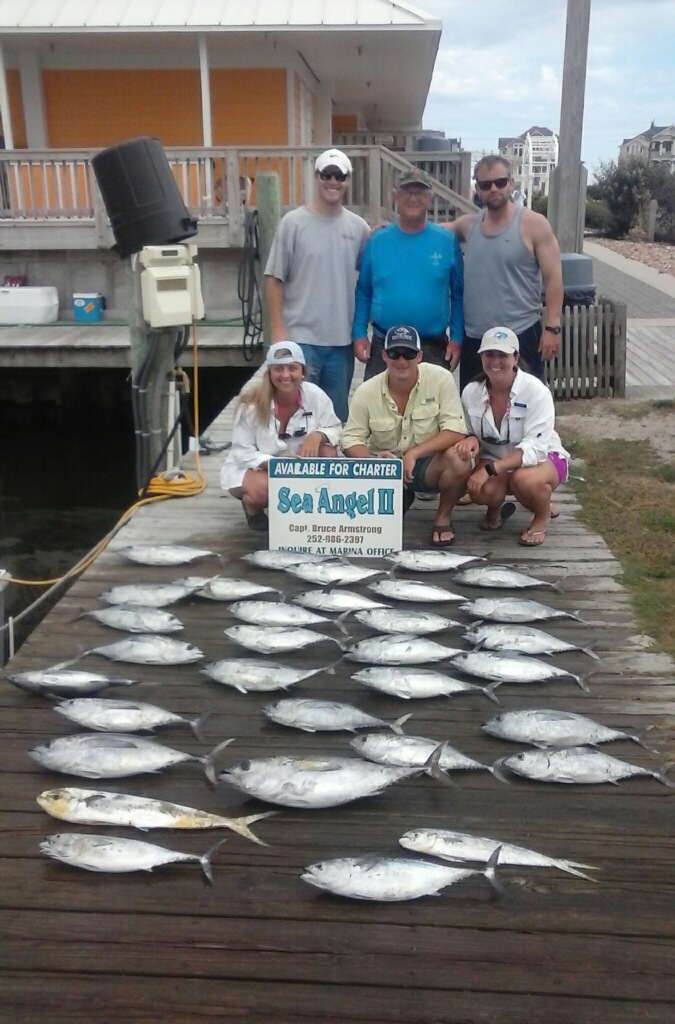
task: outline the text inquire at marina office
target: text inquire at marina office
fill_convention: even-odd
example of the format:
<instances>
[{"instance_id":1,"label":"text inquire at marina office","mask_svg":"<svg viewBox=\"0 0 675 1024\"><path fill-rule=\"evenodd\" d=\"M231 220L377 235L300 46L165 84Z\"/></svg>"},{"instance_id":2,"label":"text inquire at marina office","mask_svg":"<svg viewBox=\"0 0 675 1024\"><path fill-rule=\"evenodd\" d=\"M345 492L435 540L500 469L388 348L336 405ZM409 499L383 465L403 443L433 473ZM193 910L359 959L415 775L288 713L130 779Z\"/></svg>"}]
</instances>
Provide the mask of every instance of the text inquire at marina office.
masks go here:
<instances>
[{"instance_id":1,"label":"text inquire at marina office","mask_svg":"<svg viewBox=\"0 0 675 1024\"><path fill-rule=\"evenodd\" d=\"M397 459L366 458L362 459L272 458L269 462L269 547L275 549L350 556L375 557L402 550L402 462Z\"/></svg>"}]
</instances>

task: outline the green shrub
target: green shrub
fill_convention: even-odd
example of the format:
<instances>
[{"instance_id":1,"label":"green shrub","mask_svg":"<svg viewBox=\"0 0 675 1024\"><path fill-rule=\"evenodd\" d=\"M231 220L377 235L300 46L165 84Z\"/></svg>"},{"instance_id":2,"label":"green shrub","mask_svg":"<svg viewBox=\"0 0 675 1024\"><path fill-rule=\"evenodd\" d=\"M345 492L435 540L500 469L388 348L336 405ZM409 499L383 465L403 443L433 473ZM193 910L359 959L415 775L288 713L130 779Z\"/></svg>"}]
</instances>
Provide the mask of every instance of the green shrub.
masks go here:
<instances>
[{"instance_id":1,"label":"green shrub","mask_svg":"<svg viewBox=\"0 0 675 1024\"><path fill-rule=\"evenodd\" d=\"M532 197L532 210L545 216L547 216L548 204L548 196L541 196L537 195Z\"/></svg>"},{"instance_id":2,"label":"green shrub","mask_svg":"<svg viewBox=\"0 0 675 1024\"><path fill-rule=\"evenodd\" d=\"M607 233L611 223L611 213L605 200L588 197L586 203L585 227L603 234Z\"/></svg>"}]
</instances>

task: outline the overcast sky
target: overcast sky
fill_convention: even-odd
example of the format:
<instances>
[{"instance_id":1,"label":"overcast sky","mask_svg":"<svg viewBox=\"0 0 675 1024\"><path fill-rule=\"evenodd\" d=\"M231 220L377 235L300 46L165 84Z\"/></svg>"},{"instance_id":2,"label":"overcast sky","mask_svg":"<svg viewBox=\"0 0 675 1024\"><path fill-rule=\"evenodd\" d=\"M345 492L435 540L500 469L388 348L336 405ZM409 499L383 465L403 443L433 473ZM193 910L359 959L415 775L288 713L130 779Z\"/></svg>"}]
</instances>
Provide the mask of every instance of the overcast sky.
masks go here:
<instances>
[{"instance_id":1,"label":"overcast sky","mask_svg":"<svg viewBox=\"0 0 675 1024\"><path fill-rule=\"evenodd\" d=\"M424 128L444 131L447 137L461 137L463 148L476 153L496 151L498 137L516 136L535 124L559 131L567 0L412 0L416 7L443 20L443 32L423 122ZM653 119L658 126L675 123L675 0L592 0L585 100L582 158L591 175L600 161L617 160L619 143L649 127Z\"/></svg>"}]
</instances>

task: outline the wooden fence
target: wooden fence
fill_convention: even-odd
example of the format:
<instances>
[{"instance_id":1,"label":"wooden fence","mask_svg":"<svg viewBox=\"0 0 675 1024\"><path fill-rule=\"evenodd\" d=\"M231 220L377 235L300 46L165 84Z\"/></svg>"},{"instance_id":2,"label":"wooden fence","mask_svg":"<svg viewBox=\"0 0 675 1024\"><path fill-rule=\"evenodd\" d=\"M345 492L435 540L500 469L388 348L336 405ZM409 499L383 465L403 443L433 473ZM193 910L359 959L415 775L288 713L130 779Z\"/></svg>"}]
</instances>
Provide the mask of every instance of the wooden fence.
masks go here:
<instances>
[{"instance_id":1,"label":"wooden fence","mask_svg":"<svg viewBox=\"0 0 675 1024\"><path fill-rule=\"evenodd\" d=\"M626 382L626 329L627 305L600 297L594 306L564 307L562 323L562 340L556 357L546 364L546 379L556 399L607 397L624 397Z\"/></svg>"}]
</instances>

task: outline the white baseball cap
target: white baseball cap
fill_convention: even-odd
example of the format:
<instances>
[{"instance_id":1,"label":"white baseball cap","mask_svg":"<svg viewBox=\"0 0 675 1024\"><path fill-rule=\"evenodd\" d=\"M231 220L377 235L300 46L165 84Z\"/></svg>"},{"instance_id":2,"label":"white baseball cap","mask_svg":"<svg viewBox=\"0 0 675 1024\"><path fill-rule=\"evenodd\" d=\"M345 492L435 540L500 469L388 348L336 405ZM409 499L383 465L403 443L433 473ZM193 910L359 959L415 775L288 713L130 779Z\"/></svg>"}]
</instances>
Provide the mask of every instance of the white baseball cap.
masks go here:
<instances>
[{"instance_id":1,"label":"white baseball cap","mask_svg":"<svg viewBox=\"0 0 675 1024\"><path fill-rule=\"evenodd\" d=\"M516 334L510 328L497 326L492 328L485 332L482 337L480 346L478 350L479 354L486 351L498 351L507 354L514 354L519 352L519 340Z\"/></svg>"},{"instance_id":2,"label":"white baseball cap","mask_svg":"<svg viewBox=\"0 0 675 1024\"><path fill-rule=\"evenodd\" d=\"M266 362L266 366L278 366L296 363L304 366L306 363L304 354L302 348L297 343L289 341L281 341L271 345L267 351Z\"/></svg>"},{"instance_id":3,"label":"white baseball cap","mask_svg":"<svg viewBox=\"0 0 675 1024\"><path fill-rule=\"evenodd\" d=\"M337 149L329 149L320 154L316 159L315 164L315 171L320 172L331 166L336 167L345 174L351 174L353 169L351 162L347 155L343 152Z\"/></svg>"}]
</instances>

